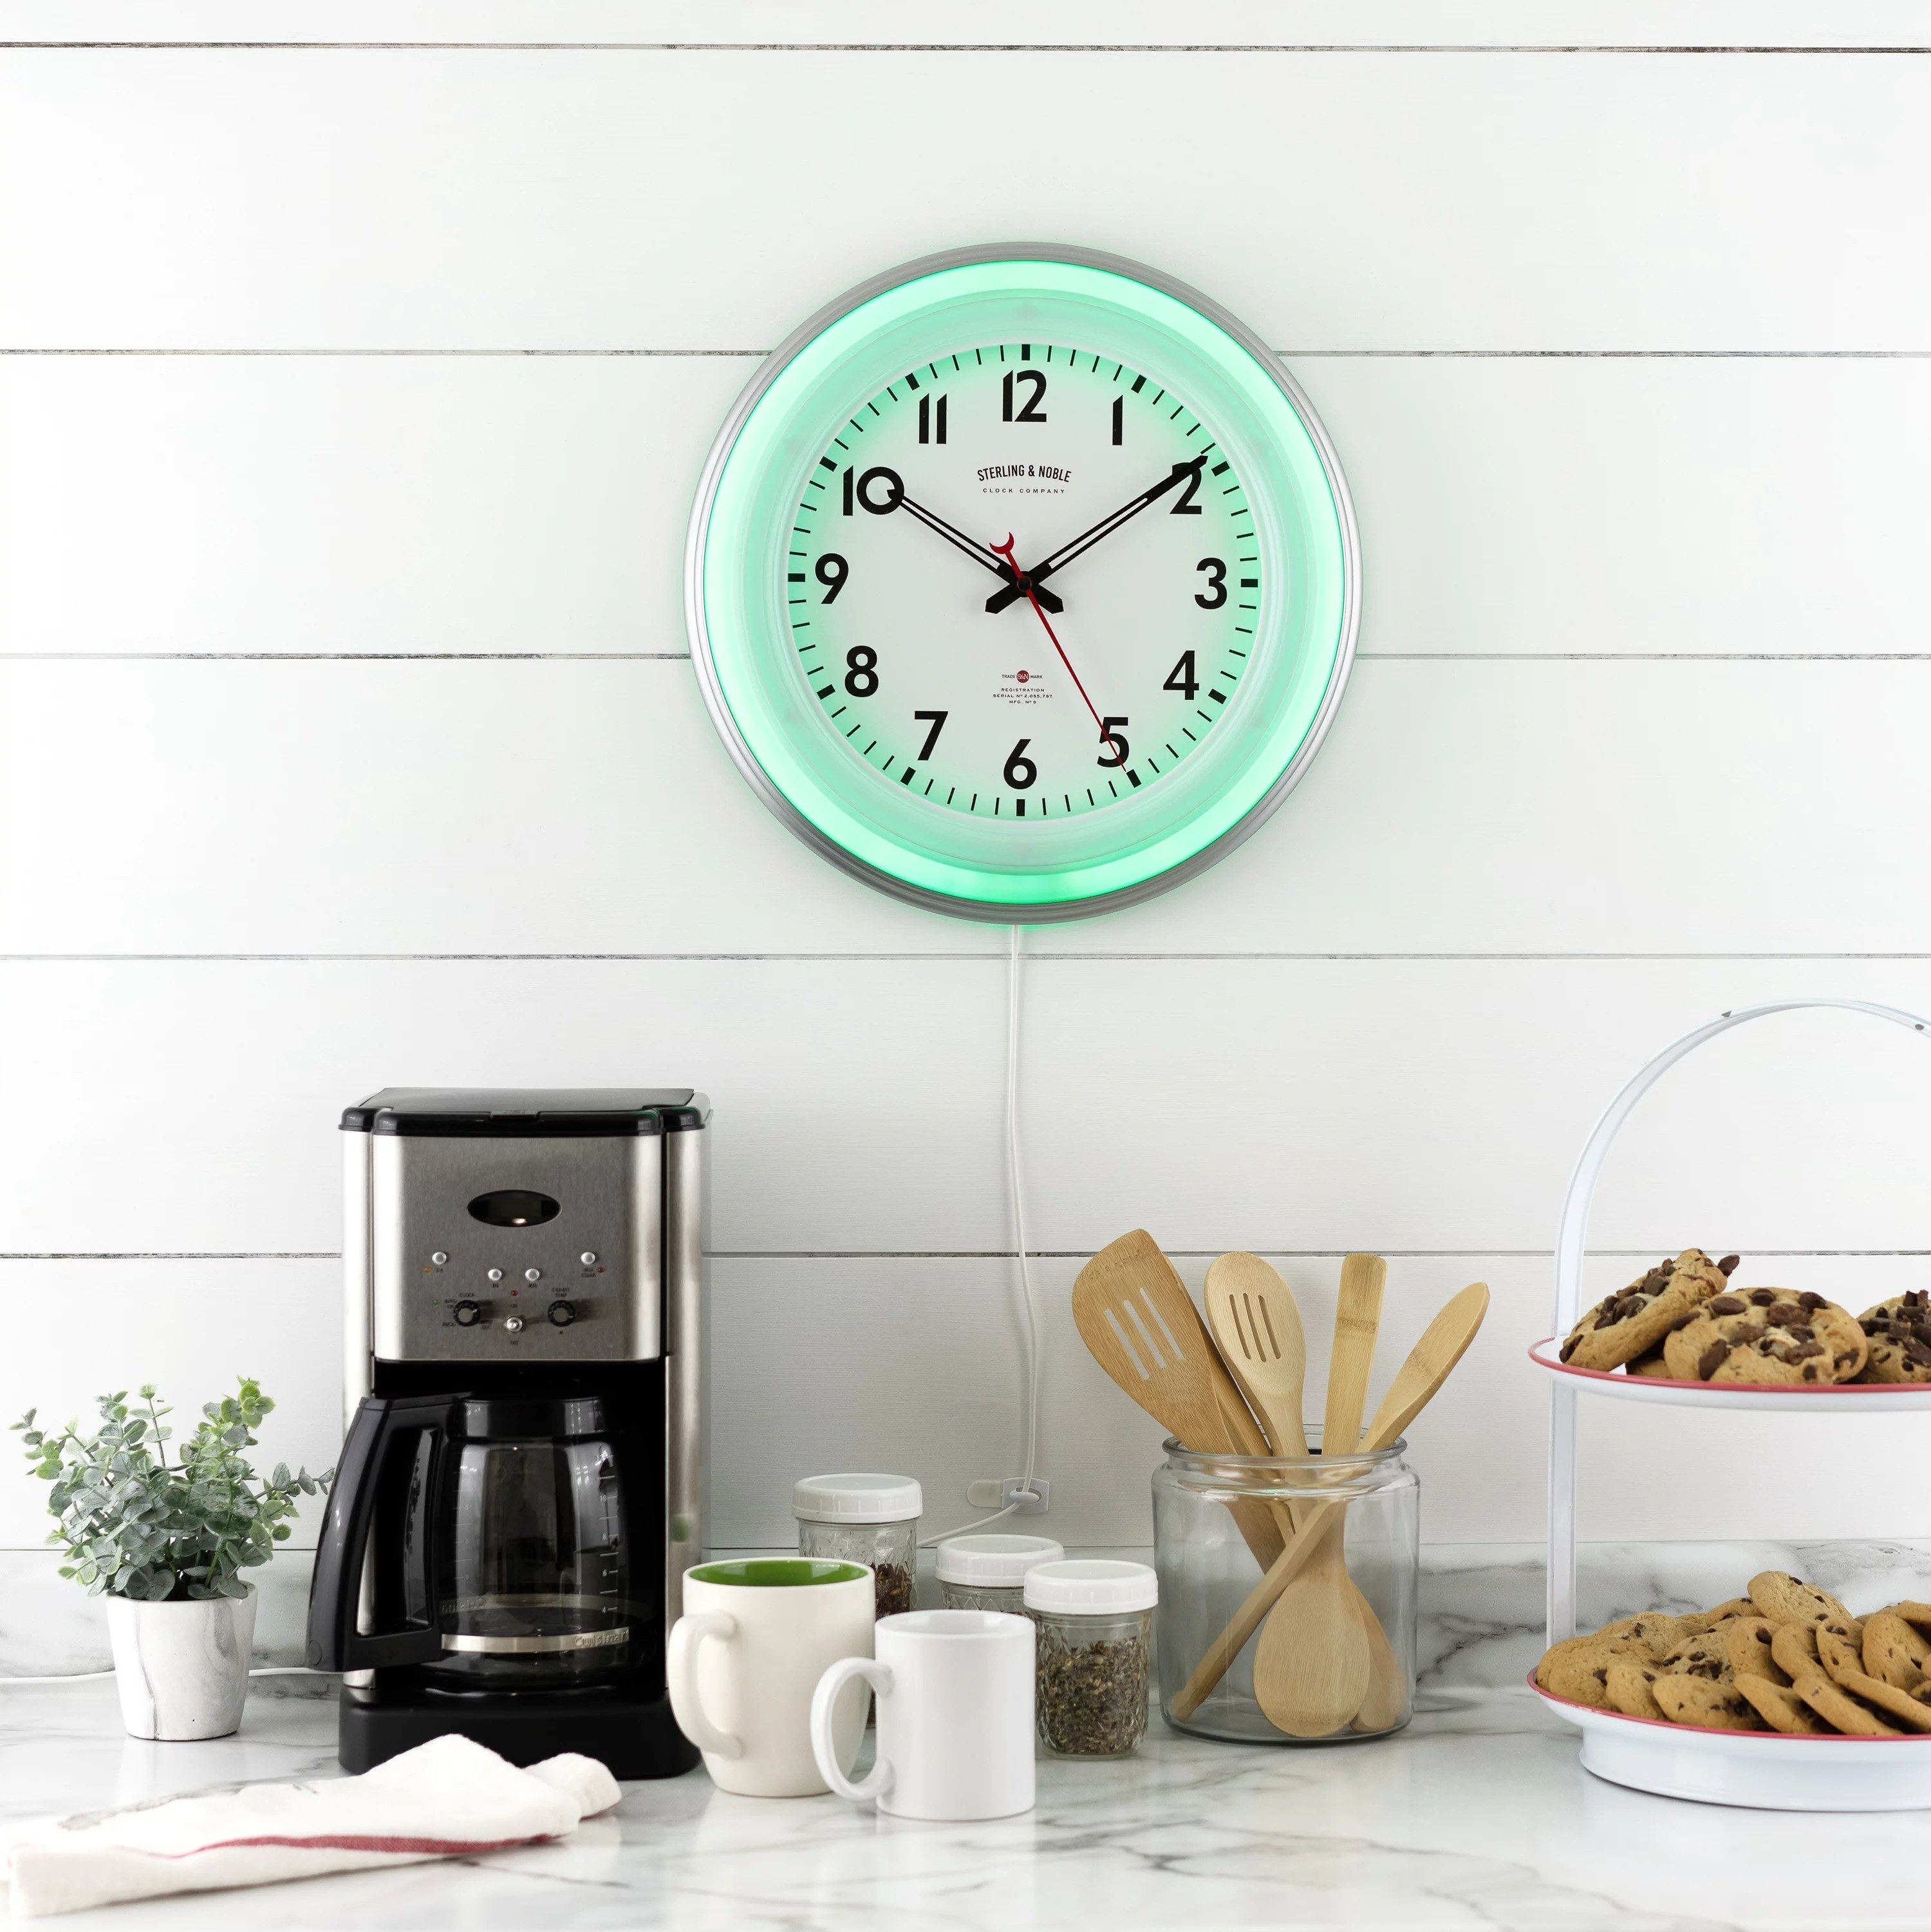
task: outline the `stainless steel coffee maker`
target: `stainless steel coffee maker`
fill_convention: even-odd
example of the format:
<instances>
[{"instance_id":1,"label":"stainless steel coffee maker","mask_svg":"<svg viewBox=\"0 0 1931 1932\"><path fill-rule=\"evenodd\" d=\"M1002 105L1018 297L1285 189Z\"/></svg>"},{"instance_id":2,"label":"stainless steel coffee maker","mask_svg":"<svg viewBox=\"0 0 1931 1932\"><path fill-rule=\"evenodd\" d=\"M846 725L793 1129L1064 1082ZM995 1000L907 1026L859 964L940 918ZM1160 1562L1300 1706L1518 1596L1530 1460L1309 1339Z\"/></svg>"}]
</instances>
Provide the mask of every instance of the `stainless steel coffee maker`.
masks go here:
<instances>
[{"instance_id":1,"label":"stainless steel coffee maker","mask_svg":"<svg viewBox=\"0 0 1931 1932\"><path fill-rule=\"evenodd\" d=\"M311 1586L307 1657L311 1666L347 1672L340 1708L340 1757L357 1772L442 1732L463 1732L520 1764L569 1750L597 1757L623 1778L673 1774L697 1761L671 1717L664 1684L664 1640L679 1610L683 1572L703 1556L704 1282L709 1100L688 1090L385 1090L344 1112L346 1432Z\"/></svg>"}]
</instances>

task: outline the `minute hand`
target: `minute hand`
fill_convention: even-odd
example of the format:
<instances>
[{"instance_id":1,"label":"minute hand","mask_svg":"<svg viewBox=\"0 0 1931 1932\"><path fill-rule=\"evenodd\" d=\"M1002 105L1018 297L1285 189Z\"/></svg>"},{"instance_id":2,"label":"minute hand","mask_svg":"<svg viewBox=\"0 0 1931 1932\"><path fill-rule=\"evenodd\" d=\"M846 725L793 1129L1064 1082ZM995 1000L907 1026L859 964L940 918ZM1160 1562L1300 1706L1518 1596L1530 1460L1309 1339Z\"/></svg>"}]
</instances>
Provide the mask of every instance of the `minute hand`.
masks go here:
<instances>
[{"instance_id":1,"label":"minute hand","mask_svg":"<svg viewBox=\"0 0 1931 1932\"><path fill-rule=\"evenodd\" d=\"M1159 499L1191 478L1198 478L1205 463L1205 453L1188 463L1174 464L1171 474L1064 545L1025 573L1026 579L1034 585L1040 584ZM988 614L1002 610L1025 595L1023 584L1013 584L994 595L985 604Z\"/></svg>"}]
</instances>

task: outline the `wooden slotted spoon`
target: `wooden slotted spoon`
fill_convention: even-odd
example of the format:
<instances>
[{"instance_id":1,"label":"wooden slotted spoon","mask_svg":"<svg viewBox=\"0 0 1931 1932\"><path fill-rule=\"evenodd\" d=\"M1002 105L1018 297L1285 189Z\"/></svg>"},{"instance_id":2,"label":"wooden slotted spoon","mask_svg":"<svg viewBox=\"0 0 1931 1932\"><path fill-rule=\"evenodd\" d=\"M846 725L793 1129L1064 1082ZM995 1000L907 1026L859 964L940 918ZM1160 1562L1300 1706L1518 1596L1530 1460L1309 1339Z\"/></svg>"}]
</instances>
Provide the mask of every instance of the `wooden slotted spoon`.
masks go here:
<instances>
[{"instance_id":1,"label":"wooden slotted spoon","mask_svg":"<svg viewBox=\"0 0 1931 1932\"><path fill-rule=\"evenodd\" d=\"M1390 1448L1440 1388L1475 1337L1489 1306L1489 1296L1486 1285L1477 1282L1451 1298L1425 1331L1395 1377L1358 1448L1363 1454ZM1306 1566L1318 1547L1338 1526L1342 1511L1335 1504L1316 1503L1306 1514L1296 1534L1200 1661L1170 1707L1171 1716L1183 1720L1210 1695L1287 1586Z\"/></svg>"},{"instance_id":2,"label":"wooden slotted spoon","mask_svg":"<svg viewBox=\"0 0 1931 1932\"><path fill-rule=\"evenodd\" d=\"M1342 1512L1337 1509L1305 1568L1285 1588L1267 1620L1254 1662L1255 1697L1271 1723L1291 1736L1324 1737L1346 1725L1360 1710L1370 1689L1371 1665L1367 1637L1352 1594L1344 1560ZM1350 1255L1343 1264L1322 1435L1324 1457L1349 1456L1357 1444L1386 1276L1386 1264L1379 1257Z\"/></svg>"},{"instance_id":3,"label":"wooden slotted spoon","mask_svg":"<svg viewBox=\"0 0 1931 1932\"><path fill-rule=\"evenodd\" d=\"M1297 1304L1287 1283L1270 1264L1254 1255L1236 1252L1222 1256L1209 1268L1204 1297L1210 1327L1233 1376L1266 1430L1273 1452L1284 1457L1306 1455L1302 1419L1306 1342ZM1396 1721L1407 1699L1406 1672L1375 1611L1342 1562L1339 1563L1341 1583L1361 1622L1368 1648L1369 1688L1354 1718L1354 1728L1365 1731L1384 1730ZM1365 1281L1372 1278L1373 1270L1362 1272L1370 1257L1352 1257L1343 1270Z\"/></svg>"}]
</instances>

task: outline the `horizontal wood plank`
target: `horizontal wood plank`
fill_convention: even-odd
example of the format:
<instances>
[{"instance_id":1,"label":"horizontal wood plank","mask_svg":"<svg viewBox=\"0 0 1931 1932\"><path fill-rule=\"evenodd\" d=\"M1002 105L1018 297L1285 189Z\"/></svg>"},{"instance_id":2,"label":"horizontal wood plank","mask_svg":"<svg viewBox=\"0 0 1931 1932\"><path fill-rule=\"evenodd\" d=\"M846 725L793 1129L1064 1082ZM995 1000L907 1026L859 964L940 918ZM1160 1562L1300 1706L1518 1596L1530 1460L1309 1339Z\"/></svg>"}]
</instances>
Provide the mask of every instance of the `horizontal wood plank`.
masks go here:
<instances>
[{"instance_id":1,"label":"horizontal wood plank","mask_svg":"<svg viewBox=\"0 0 1931 1932\"><path fill-rule=\"evenodd\" d=\"M889 1467L922 1482L928 1535L970 1524L967 1483L1019 1472L1023 1336L1015 1268L1009 1260L760 1261L736 1257L713 1264L711 1483L714 1546L772 1547L793 1540L790 1486L797 1477L835 1466ZM339 1449L338 1284L328 1262L0 1263L0 1304L25 1343L0 1357L0 1412L86 1418L100 1390L157 1382L182 1432L235 1372L256 1373L279 1406L262 1431L259 1459L328 1466ZM1584 1532L1591 1538L1901 1538L1931 1532L1918 1472L1916 1420L1654 1413L1635 1430L1622 1407L1584 1404ZM1483 1336L1411 1435L1410 1459L1423 1483L1423 1534L1431 1543L1528 1541L1540 1537L1546 1395L1521 1349L1546 1328L1546 1264L1517 1257L1394 1259L1373 1387L1377 1395L1439 1303L1471 1279L1486 1279L1495 1298ZM1045 1330L1039 1470L1054 1481L1051 1513L1036 1527L1074 1546L1143 1546L1151 1540L1148 1478L1161 1460L1159 1429L1107 1381L1081 1346L1069 1315L1072 1259L1036 1265ZM1318 1411L1339 1261L1297 1256L1281 1258L1310 1337L1309 1408ZM1865 1259L1808 1263L1801 1278L1857 1310L1918 1278L1918 1263ZM1855 1484L1685 1483L1684 1468L1794 1466L1814 1456L1864 1472ZM24 1479L0 1486L0 1548L31 1546L44 1532L44 1490ZM313 1544L316 1510L311 1504L291 1545ZM1189 1258L1181 1270L1198 1295L1207 1262ZM1621 1263L1598 1262L1603 1281L1622 1279ZM70 1345L75 1322L90 1332L84 1353ZM64 1319L19 1321L54 1307Z\"/></svg>"},{"instance_id":2,"label":"horizontal wood plank","mask_svg":"<svg viewBox=\"0 0 1931 1932\"><path fill-rule=\"evenodd\" d=\"M696 1084L716 1100L715 1246L723 1252L955 1253L1011 1250L1001 1139L1006 1010L1003 961L935 960L0 963L10 1108L0 1129L0 1252L333 1252L339 1245L339 1112L382 1084ZM1024 976L1021 1123L1031 1245L1084 1253L1138 1223L1176 1250L1546 1250L1574 1158L1603 1107L1654 1052L1722 1010L1818 988L1931 1012L1931 963L1761 962L1172 961L1034 962ZM1931 1156L1931 1070L1915 1036L1851 1015L1786 1014L1714 1040L1676 1071L1627 1127L1600 1187L1591 1238L1614 1249L1931 1250L1920 1182Z\"/></svg>"},{"instance_id":3,"label":"horizontal wood plank","mask_svg":"<svg viewBox=\"0 0 1931 1932\"><path fill-rule=\"evenodd\" d=\"M680 578L689 499L709 443L754 358L0 357L0 505L9 565L0 578L0 653L674 653L685 651ZM1916 578L1917 534L1931 519L1931 475L1914 454L1931 430L1931 361L1314 358L1293 364L1339 448L1363 530L1365 654L1920 654L1931 650Z\"/></svg>"},{"instance_id":4,"label":"horizontal wood plank","mask_svg":"<svg viewBox=\"0 0 1931 1932\"><path fill-rule=\"evenodd\" d=\"M729 764L684 662L0 662L0 815L17 833L0 856L0 953L592 953L989 951L1000 932L903 908L825 866L766 813ZM1139 909L1040 934L1042 950L1199 952L1881 953L1931 951L1931 862L1916 830L1927 806L1923 722L1931 710L1931 664L1422 662L1360 664L1333 733L1301 788L1254 838L1203 879Z\"/></svg>"},{"instance_id":5,"label":"horizontal wood plank","mask_svg":"<svg viewBox=\"0 0 1931 1932\"><path fill-rule=\"evenodd\" d=\"M490 54L433 50L331 54L178 50L166 62L41 50L0 54L0 173L31 186L0 214L0 344L21 348L766 348L821 302L891 262L997 232L997 209L1024 208L1031 230L1149 259L1207 289L1276 344L1294 347L1922 349L1931 343L1931 259L1897 241L1912 226L1931 142L1913 58L1579 59L1558 53L1228 57L1207 74L1193 56L755 51ZM1213 139L1121 142L1119 129L1159 127L1208 86ZM790 189L811 178L808 218Z\"/></svg>"}]
</instances>

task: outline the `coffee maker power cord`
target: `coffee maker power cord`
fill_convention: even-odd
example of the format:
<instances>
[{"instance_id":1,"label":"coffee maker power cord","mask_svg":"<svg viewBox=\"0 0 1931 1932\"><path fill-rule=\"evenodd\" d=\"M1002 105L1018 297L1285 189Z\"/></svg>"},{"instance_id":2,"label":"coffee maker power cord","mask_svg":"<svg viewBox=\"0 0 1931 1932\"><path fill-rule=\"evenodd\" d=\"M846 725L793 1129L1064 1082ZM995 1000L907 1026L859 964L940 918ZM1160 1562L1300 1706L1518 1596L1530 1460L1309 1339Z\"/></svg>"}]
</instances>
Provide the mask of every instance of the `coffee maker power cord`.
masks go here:
<instances>
[{"instance_id":1,"label":"coffee maker power cord","mask_svg":"<svg viewBox=\"0 0 1931 1932\"><path fill-rule=\"evenodd\" d=\"M1024 1472L1017 1498L988 1516L921 1539L921 1546L928 1546L968 1531L977 1531L1012 1515L1033 1496L1033 1482L1036 1470L1041 1362L1041 1331L1039 1306L1030 1273L1021 1179L1018 1105L1021 999L1021 928L1015 924L1009 928L1006 1058L1005 1101L1005 1147L1007 1177L1027 1330Z\"/></svg>"}]
</instances>

